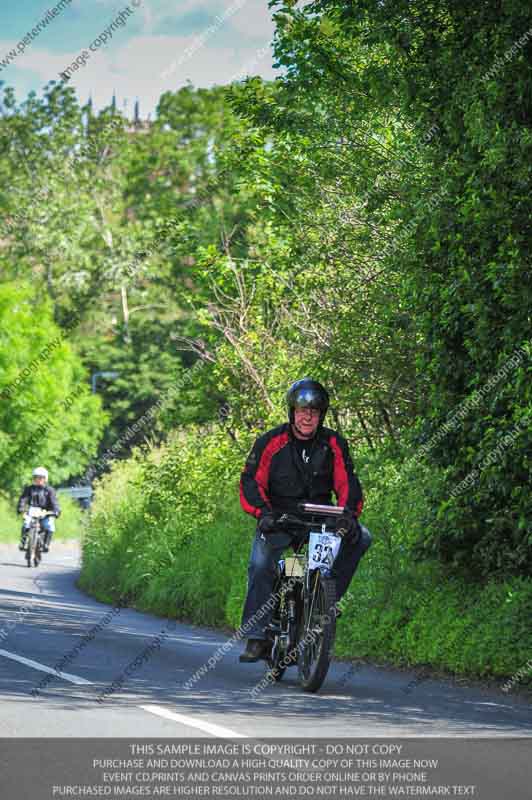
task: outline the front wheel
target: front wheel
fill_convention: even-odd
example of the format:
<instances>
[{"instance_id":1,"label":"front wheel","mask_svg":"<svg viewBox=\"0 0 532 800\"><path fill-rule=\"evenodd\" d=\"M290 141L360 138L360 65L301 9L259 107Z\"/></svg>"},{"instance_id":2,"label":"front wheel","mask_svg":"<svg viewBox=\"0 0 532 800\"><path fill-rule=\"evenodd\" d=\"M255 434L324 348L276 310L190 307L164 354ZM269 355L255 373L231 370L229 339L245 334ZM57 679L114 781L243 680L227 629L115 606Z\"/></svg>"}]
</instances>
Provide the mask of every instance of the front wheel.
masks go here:
<instances>
[{"instance_id":1,"label":"front wheel","mask_svg":"<svg viewBox=\"0 0 532 800\"><path fill-rule=\"evenodd\" d=\"M41 561L42 543L41 539L39 535L37 535L35 545L33 559L34 566L37 567Z\"/></svg>"},{"instance_id":2,"label":"front wheel","mask_svg":"<svg viewBox=\"0 0 532 800\"><path fill-rule=\"evenodd\" d=\"M324 682L329 667L333 649L336 629L335 603L336 599L336 587L334 579L323 577L319 570L315 570L310 578L310 590L304 600L303 616L300 632L298 647L300 651L298 662L298 669L301 686L304 690L310 692L317 692Z\"/></svg>"},{"instance_id":3,"label":"front wheel","mask_svg":"<svg viewBox=\"0 0 532 800\"><path fill-rule=\"evenodd\" d=\"M34 548L34 544L35 532L32 527L27 533L26 542L26 548L25 555L28 567L31 568L32 564L32 559Z\"/></svg>"}]
</instances>

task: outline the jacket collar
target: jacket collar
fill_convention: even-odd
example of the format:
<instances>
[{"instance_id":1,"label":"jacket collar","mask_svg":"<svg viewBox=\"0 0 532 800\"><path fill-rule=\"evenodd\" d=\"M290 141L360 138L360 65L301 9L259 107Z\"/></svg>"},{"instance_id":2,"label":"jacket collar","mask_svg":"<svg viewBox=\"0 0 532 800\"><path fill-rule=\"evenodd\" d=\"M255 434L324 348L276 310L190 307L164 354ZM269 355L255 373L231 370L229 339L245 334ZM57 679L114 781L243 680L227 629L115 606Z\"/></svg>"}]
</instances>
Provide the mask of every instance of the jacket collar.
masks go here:
<instances>
[{"instance_id":1,"label":"jacket collar","mask_svg":"<svg viewBox=\"0 0 532 800\"><path fill-rule=\"evenodd\" d=\"M322 426L320 426L317 431L315 435L312 439L306 440L298 440L301 441L307 441L313 450L320 442L325 442L327 438L325 434ZM288 433L290 443L291 442L295 442L297 439L293 432L291 423L285 423L286 428L285 428Z\"/></svg>"}]
</instances>

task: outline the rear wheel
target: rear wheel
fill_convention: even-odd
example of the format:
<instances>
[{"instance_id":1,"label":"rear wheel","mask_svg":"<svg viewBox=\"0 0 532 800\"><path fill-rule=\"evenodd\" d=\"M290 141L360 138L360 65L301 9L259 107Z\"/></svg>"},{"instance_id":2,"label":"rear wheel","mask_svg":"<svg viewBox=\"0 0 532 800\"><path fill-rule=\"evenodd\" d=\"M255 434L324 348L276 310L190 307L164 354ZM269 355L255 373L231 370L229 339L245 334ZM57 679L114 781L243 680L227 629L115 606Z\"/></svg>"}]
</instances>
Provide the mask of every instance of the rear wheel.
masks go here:
<instances>
[{"instance_id":1,"label":"rear wheel","mask_svg":"<svg viewBox=\"0 0 532 800\"><path fill-rule=\"evenodd\" d=\"M310 692L316 692L322 685L327 673L332 655L336 628L335 610L336 594L336 588L334 579L322 577L320 570L315 570L310 578L310 592L304 603L302 623L300 628L298 669L301 686L304 690Z\"/></svg>"},{"instance_id":2,"label":"rear wheel","mask_svg":"<svg viewBox=\"0 0 532 800\"><path fill-rule=\"evenodd\" d=\"M276 637L273 645L270 659L268 661L269 667L269 674L275 683L281 681L284 675L286 669L285 665L281 666L283 656L280 650L280 644L279 637Z\"/></svg>"},{"instance_id":3,"label":"rear wheel","mask_svg":"<svg viewBox=\"0 0 532 800\"><path fill-rule=\"evenodd\" d=\"M282 678L285 672L286 666L281 666L284 656L282 644L286 629L287 618L283 592L280 591L282 578L279 579L274 589L274 593L278 595L277 601L272 613L271 623L272 631L271 635L272 645L271 654L268 660L269 670L268 674L274 682L279 682Z\"/></svg>"}]
</instances>

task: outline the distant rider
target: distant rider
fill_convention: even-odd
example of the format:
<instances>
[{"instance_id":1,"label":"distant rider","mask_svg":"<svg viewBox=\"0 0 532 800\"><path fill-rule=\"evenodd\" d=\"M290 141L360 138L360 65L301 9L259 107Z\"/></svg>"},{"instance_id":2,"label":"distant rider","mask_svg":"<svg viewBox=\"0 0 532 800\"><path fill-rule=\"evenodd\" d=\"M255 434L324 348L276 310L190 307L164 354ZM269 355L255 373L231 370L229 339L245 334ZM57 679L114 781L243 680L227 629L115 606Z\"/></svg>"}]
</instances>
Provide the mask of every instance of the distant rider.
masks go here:
<instances>
[{"instance_id":1,"label":"distant rider","mask_svg":"<svg viewBox=\"0 0 532 800\"><path fill-rule=\"evenodd\" d=\"M45 532L45 536L43 544L43 551L48 552L50 544L55 528L55 521L54 517L59 517L61 512L54 489L47 485L48 477L48 471L42 467L38 467L32 472L33 483L25 486L23 489L17 504L17 512L22 513L30 506L36 506L42 509L52 512L54 516L43 517L41 521L42 526ZM29 527L23 522L21 533L21 540L19 546L20 551L26 549L26 538Z\"/></svg>"}]
</instances>

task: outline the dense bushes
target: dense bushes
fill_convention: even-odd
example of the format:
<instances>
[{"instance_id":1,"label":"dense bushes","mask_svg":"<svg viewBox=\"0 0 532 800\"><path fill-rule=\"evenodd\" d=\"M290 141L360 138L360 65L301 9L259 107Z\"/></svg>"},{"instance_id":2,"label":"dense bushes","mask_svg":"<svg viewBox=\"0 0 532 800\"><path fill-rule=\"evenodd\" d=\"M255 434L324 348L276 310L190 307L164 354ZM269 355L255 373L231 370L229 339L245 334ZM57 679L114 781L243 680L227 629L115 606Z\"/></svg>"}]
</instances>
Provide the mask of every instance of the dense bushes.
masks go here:
<instances>
[{"instance_id":1,"label":"dense bushes","mask_svg":"<svg viewBox=\"0 0 532 800\"><path fill-rule=\"evenodd\" d=\"M238 478L239 453L222 431L214 429L209 432L195 430L177 435L167 446L151 452L144 462L139 452L133 460L118 463L110 475L103 479L92 514L92 524L84 540L81 585L106 599L128 592L135 594L137 606L173 616L177 608L181 616L211 624L222 623L225 600L230 591L231 573L230 566L246 528L244 514L227 514L228 498L235 497Z\"/></svg>"},{"instance_id":2,"label":"dense bushes","mask_svg":"<svg viewBox=\"0 0 532 800\"><path fill-rule=\"evenodd\" d=\"M217 426L206 431L195 429L181 434L161 450L153 450L145 461L141 457L118 464L99 486L90 528L85 538L81 586L103 600L115 600L125 592L134 594L136 607L202 624L238 627L245 593L247 563L254 524L240 509L236 489L248 442L240 448ZM427 664L469 675L511 676L526 662L532 641L528 623L532 609L532 583L522 578L472 585L446 571L440 564L413 561L410 546L420 537L439 478L419 464L411 468L407 481L383 453L375 457L362 452L355 461L367 495L363 520L373 533L374 543L363 560L346 598L344 615L339 625L336 651L339 656L371 658L401 664Z\"/></svg>"}]
</instances>

